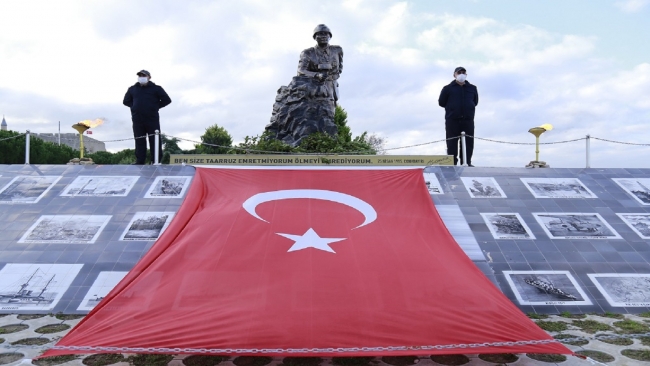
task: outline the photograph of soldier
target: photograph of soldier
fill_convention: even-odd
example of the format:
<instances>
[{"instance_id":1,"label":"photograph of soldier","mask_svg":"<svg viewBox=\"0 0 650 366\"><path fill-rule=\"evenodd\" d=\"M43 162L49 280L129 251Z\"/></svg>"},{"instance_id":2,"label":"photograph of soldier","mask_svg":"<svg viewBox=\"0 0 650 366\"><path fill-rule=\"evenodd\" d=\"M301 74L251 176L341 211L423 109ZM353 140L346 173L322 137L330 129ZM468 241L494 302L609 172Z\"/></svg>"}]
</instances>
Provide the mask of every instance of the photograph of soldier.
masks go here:
<instances>
[{"instance_id":1,"label":"photograph of soldier","mask_svg":"<svg viewBox=\"0 0 650 366\"><path fill-rule=\"evenodd\" d=\"M62 178L59 176L19 176L14 178L0 190L0 204L7 204L22 203L27 204L36 203L51 189L53 185Z\"/></svg>"},{"instance_id":2,"label":"photograph of soldier","mask_svg":"<svg viewBox=\"0 0 650 366\"><path fill-rule=\"evenodd\" d=\"M636 178L612 178L617 184L637 201L643 205L650 205L650 179Z\"/></svg>"},{"instance_id":3,"label":"photograph of soldier","mask_svg":"<svg viewBox=\"0 0 650 366\"><path fill-rule=\"evenodd\" d=\"M552 239L621 239L620 235L597 213L533 213L533 215L547 235Z\"/></svg>"},{"instance_id":4,"label":"photograph of soldier","mask_svg":"<svg viewBox=\"0 0 650 366\"><path fill-rule=\"evenodd\" d=\"M630 273L626 274L618 273L604 273L600 274L588 274L589 277L611 306L620 307L646 307L650 306L650 274L646 274Z\"/></svg>"},{"instance_id":5,"label":"photograph of soldier","mask_svg":"<svg viewBox=\"0 0 650 366\"><path fill-rule=\"evenodd\" d=\"M597 196L582 183L579 179L573 178L519 178L529 190L535 198L597 198Z\"/></svg>"},{"instance_id":6,"label":"photograph of soldier","mask_svg":"<svg viewBox=\"0 0 650 366\"><path fill-rule=\"evenodd\" d=\"M622 213L617 213L618 216L637 234L644 239L650 239L650 214L644 214Z\"/></svg>"},{"instance_id":7,"label":"photograph of soldier","mask_svg":"<svg viewBox=\"0 0 650 366\"><path fill-rule=\"evenodd\" d=\"M501 188L493 177L461 177L461 179L471 197L474 198L507 198L505 194Z\"/></svg>"},{"instance_id":8,"label":"photograph of soldier","mask_svg":"<svg viewBox=\"0 0 650 366\"><path fill-rule=\"evenodd\" d=\"M567 271L503 271L504 274L520 305L591 305L592 303L578 284L574 277Z\"/></svg>"},{"instance_id":9,"label":"photograph of soldier","mask_svg":"<svg viewBox=\"0 0 650 366\"><path fill-rule=\"evenodd\" d=\"M532 232L518 213L480 213L492 235L496 239L536 239Z\"/></svg>"}]
</instances>

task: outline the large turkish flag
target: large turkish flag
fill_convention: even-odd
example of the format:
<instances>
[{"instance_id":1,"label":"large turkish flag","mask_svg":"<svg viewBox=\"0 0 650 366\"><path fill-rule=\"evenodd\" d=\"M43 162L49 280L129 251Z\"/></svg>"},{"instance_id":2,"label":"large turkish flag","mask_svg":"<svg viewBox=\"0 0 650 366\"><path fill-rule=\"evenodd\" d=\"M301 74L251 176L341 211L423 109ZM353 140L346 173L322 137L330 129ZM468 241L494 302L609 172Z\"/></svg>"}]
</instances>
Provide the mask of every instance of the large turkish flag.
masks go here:
<instances>
[{"instance_id":1,"label":"large turkish flag","mask_svg":"<svg viewBox=\"0 0 650 366\"><path fill-rule=\"evenodd\" d=\"M106 352L251 354L324 356L397 355L512 352L571 353L523 315L470 261L447 230L436 211L425 186L421 170L316 170L198 169L186 200L168 229L121 283L81 322L45 355Z\"/></svg>"}]
</instances>

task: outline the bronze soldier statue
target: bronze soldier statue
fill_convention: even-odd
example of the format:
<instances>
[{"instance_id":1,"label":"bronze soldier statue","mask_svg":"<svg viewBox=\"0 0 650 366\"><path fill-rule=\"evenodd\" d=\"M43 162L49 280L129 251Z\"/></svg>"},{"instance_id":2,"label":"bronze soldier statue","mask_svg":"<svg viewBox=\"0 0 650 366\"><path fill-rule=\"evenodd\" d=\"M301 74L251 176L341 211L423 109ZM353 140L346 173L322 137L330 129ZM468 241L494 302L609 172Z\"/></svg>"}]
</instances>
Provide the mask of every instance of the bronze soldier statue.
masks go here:
<instances>
[{"instance_id":1,"label":"bronze soldier statue","mask_svg":"<svg viewBox=\"0 0 650 366\"><path fill-rule=\"evenodd\" d=\"M265 127L271 138L275 138L293 146L298 146L303 138L317 132L325 133L333 137L337 135L337 129L334 119L335 109L339 98L338 85L338 80L342 71L343 51L340 46L329 45L332 34L329 28L325 24L320 24L313 30L313 37L318 45L301 51L297 74L288 86L281 86L278 90L273 109L270 124Z\"/></svg>"}]
</instances>

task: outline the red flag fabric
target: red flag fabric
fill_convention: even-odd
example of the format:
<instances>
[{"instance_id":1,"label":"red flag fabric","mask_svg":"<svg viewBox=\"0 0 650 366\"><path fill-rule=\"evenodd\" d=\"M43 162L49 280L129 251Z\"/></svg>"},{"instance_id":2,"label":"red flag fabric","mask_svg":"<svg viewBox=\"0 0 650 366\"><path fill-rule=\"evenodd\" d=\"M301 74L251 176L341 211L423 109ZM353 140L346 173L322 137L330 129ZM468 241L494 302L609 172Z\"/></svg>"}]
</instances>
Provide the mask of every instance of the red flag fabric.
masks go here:
<instances>
[{"instance_id":1,"label":"red flag fabric","mask_svg":"<svg viewBox=\"0 0 650 366\"><path fill-rule=\"evenodd\" d=\"M167 230L137 265L98 306L45 355L106 352L304 356L424 355L432 354L526 352L571 354L570 350L553 340L503 295L464 254L445 227L430 198L420 169L392 170L287 170L198 168L184 204Z\"/></svg>"}]
</instances>

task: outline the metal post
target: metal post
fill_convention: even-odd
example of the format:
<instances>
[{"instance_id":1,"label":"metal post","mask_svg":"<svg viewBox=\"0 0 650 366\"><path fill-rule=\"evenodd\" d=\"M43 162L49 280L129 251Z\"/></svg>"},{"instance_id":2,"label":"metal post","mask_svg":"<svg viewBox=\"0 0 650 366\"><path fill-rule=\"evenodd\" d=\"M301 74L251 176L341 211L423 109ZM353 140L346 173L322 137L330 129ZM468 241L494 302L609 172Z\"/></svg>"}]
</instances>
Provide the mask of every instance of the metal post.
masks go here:
<instances>
[{"instance_id":1,"label":"metal post","mask_svg":"<svg viewBox=\"0 0 650 366\"><path fill-rule=\"evenodd\" d=\"M160 132L159 130L155 130L155 146L154 157L154 161L153 165L160 165L160 158L159 154L160 144Z\"/></svg>"},{"instance_id":2,"label":"metal post","mask_svg":"<svg viewBox=\"0 0 650 366\"><path fill-rule=\"evenodd\" d=\"M538 162L539 160L539 136L536 136L536 149L535 153L536 153L535 161Z\"/></svg>"},{"instance_id":3,"label":"metal post","mask_svg":"<svg viewBox=\"0 0 650 366\"><path fill-rule=\"evenodd\" d=\"M588 133L586 136L586 168L590 168L590 136Z\"/></svg>"},{"instance_id":4,"label":"metal post","mask_svg":"<svg viewBox=\"0 0 650 366\"><path fill-rule=\"evenodd\" d=\"M26 144L25 151L25 165L29 165L30 163L30 130L28 130L26 131L26 135L25 146Z\"/></svg>"},{"instance_id":5,"label":"metal post","mask_svg":"<svg viewBox=\"0 0 650 366\"><path fill-rule=\"evenodd\" d=\"M467 161L466 141L466 135L464 131L462 133L461 131L461 136L462 154L464 164L468 164Z\"/></svg>"},{"instance_id":6,"label":"metal post","mask_svg":"<svg viewBox=\"0 0 650 366\"><path fill-rule=\"evenodd\" d=\"M58 144L60 147L61 143L61 135L60 124L60 120L58 123Z\"/></svg>"}]
</instances>

